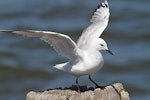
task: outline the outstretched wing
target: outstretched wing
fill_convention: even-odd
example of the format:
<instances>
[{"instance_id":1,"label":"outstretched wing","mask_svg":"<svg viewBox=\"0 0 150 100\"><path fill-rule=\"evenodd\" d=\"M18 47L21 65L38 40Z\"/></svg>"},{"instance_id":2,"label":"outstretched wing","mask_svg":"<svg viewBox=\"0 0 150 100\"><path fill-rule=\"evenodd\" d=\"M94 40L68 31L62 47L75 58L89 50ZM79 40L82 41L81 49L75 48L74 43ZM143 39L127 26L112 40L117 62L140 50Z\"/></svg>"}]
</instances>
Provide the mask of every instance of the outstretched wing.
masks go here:
<instances>
[{"instance_id":1,"label":"outstretched wing","mask_svg":"<svg viewBox=\"0 0 150 100\"><path fill-rule=\"evenodd\" d=\"M85 29L82 33L82 34L77 43L77 45L78 45L80 49L87 49L85 48L89 46L87 46L89 42L96 38L99 38L102 33L107 26L108 24L110 12L109 14L109 6L107 1L105 0L105 1L103 4L102 2L100 6L99 4L97 8L96 8L94 13L90 21L91 21L92 24Z\"/></svg>"},{"instance_id":2,"label":"outstretched wing","mask_svg":"<svg viewBox=\"0 0 150 100\"><path fill-rule=\"evenodd\" d=\"M26 30L28 31L20 31L4 30L0 30L0 32L4 32L11 33L24 36L29 37L40 37L41 40L43 40L49 44L61 55L65 57L70 58L70 59L75 57L78 56L77 49L78 51L78 49L75 43L69 36L62 34L54 32L42 31Z\"/></svg>"}]
</instances>

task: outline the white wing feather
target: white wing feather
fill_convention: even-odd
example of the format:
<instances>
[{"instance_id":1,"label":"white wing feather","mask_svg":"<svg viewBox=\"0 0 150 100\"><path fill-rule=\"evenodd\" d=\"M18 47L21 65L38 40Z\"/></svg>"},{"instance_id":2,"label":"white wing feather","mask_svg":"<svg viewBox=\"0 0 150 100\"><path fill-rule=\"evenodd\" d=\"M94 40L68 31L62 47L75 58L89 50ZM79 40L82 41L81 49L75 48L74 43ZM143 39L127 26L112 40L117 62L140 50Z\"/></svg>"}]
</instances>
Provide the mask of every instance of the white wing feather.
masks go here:
<instances>
[{"instance_id":1,"label":"white wing feather","mask_svg":"<svg viewBox=\"0 0 150 100\"><path fill-rule=\"evenodd\" d=\"M4 30L0 30L2 32L14 33L15 34L24 36L29 37L40 37L41 39L42 40L43 40L49 44L61 55L70 59L78 56L77 49L78 51L78 49L75 43L69 36L62 34L54 32L42 31L26 30L28 31L20 31Z\"/></svg>"},{"instance_id":2,"label":"white wing feather","mask_svg":"<svg viewBox=\"0 0 150 100\"><path fill-rule=\"evenodd\" d=\"M26 30L28 31L20 31L4 30L0 30L0 32L4 32L13 33L15 34L24 36L29 37L39 37L43 40L49 44L61 55L70 59L78 56L79 58L79 54L78 50L81 49L85 49L89 48L89 42L93 41L91 40L99 37L107 26L109 18L110 13L109 12L109 6L107 1L105 0L105 2L98 6L94 13L94 14L91 19L92 24L83 31L82 34L77 43L77 46L76 44L69 36L62 34L54 32L42 31Z\"/></svg>"},{"instance_id":3,"label":"white wing feather","mask_svg":"<svg viewBox=\"0 0 150 100\"><path fill-rule=\"evenodd\" d=\"M107 1L105 0L105 2L98 6L95 11L93 16L92 17L90 21L93 23L85 29L82 33L82 34L77 43L78 47L81 49L86 49L90 47L88 45L93 39L98 38L99 38L102 33L107 26L108 24L110 12L109 14L109 6Z\"/></svg>"}]
</instances>

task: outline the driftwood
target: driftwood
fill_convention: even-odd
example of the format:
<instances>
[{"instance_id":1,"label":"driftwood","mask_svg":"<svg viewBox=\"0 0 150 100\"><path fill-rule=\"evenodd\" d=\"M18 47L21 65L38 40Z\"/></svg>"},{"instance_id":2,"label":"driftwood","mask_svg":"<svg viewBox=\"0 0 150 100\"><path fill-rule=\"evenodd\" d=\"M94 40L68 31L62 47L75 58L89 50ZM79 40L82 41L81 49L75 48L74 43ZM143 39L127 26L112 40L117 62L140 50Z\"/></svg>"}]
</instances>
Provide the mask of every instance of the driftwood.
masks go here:
<instances>
[{"instance_id":1,"label":"driftwood","mask_svg":"<svg viewBox=\"0 0 150 100\"><path fill-rule=\"evenodd\" d=\"M34 92L32 91L28 93L26 98L28 98L25 100L130 100L129 97L129 96L128 92L125 91L122 84L120 83L115 83L115 84L107 86L103 89L97 88L93 89L95 88L88 88L85 86L80 86L80 88L81 92L79 93L75 90L77 90L76 87L77 86L73 86L69 88L60 89L62 88L60 88L52 90L52 89L40 92Z\"/></svg>"}]
</instances>

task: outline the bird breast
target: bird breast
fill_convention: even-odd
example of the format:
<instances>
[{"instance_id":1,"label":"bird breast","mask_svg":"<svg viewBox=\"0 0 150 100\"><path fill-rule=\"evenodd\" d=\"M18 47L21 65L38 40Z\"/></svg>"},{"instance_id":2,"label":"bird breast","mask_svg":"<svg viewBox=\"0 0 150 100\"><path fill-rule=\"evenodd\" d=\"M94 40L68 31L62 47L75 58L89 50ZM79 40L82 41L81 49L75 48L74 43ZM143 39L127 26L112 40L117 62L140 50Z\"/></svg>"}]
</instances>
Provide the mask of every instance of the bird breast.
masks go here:
<instances>
[{"instance_id":1,"label":"bird breast","mask_svg":"<svg viewBox=\"0 0 150 100\"><path fill-rule=\"evenodd\" d=\"M102 55L99 51L94 51L96 52L88 52L85 54L84 63L86 68L87 66L87 69L96 69L96 70L100 69L103 65L104 63Z\"/></svg>"},{"instance_id":2,"label":"bird breast","mask_svg":"<svg viewBox=\"0 0 150 100\"><path fill-rule=\"evenodd\" d=\"M80 61L75 64L73 64L73 65L70 71L71 71L72 74L76 76L86 75L94 73L100 70L102 67L104 63L103 58L100 52L97 51L93 53L91 52L84 52L83 56L84 54L82 61Z\"/></svg>"}]
</instances>

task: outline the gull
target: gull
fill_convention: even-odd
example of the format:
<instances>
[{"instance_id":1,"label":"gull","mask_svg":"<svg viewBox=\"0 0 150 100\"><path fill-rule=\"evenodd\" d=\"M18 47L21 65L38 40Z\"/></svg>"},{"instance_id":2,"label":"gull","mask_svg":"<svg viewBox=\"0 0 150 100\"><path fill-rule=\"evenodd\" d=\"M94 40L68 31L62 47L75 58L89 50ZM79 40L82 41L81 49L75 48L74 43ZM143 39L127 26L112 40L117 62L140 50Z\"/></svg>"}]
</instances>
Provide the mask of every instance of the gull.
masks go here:
<instances>
[{"instance_id":1,"label":"gull","mask_svg":"<svg viewBox=\"0 0 150 100\"><path fill-rule=\"evenodd\" d=\"M109 6L107 1L105 0L105 1L98 5L98 7L96 8L94 13L90 21L91 23L87 28L83 30L82 35L81 35L76 43L67 35L60 33L48 31L44 31L28 30L19 31L11 30L0 30L0 32L5 32L19 35L27 37L40 37L40 39L46 42L52 46L56 51L58 53L62 56L65 57L67 57L69 61L65 63L57 64L54 66L53 67L55 68L71 74L76 77L76 85L79 93L80 91L80 89L78 83L78 78L81 76L85 75L89 75L89 77L90 81L94 83L97 87L101 87L94 81L93 81L90 75L97 72L98 71L103 67L104 63L103 57L101 53L102 50L104 50L113 55L113 53L109 50L107 45L104 39L100 38L101 35L103 31L104 31L108 24L110 12L109 14Z\"/></svg>"}]
</instances>

